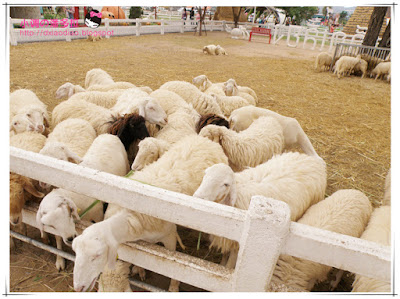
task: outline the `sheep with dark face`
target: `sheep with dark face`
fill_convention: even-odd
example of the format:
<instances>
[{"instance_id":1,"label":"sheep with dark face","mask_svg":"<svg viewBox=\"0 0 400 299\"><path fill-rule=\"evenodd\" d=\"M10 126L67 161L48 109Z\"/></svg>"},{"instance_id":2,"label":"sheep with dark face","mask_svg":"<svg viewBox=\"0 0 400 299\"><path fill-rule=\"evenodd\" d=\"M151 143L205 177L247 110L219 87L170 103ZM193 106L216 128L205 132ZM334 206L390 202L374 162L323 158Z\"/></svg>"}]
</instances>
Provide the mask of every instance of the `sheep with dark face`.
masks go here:
<instances>
[{"instance_id":1,"label":"sheep with dark face","mask_svg":"<svg viewBox=\"0 0 400 299\"><path fill-rule=\"evenodd\" d=\"M109 133L118 136L123 144L126 150L128 151L130 146L134 141L143 139L150 136L147 129L145 125L145 119L141 116L135 113L127 114L117 119L112 125L109 130Z\"/></svg>"},{"instance_id":2,"label":"sheep with dark face","mask_svg":"<svg viewBox=\"0 0 400 299\"><path fill-rule=\"evenodd\" d=\"M214 114L207 114L201 116L196 128L197 133L199 133L202 128L208 125L212 125L210 124L221 126L225 126L228 130L229 128L229 123L227 119L221 116Z\"/></svg>"}]
</instances>

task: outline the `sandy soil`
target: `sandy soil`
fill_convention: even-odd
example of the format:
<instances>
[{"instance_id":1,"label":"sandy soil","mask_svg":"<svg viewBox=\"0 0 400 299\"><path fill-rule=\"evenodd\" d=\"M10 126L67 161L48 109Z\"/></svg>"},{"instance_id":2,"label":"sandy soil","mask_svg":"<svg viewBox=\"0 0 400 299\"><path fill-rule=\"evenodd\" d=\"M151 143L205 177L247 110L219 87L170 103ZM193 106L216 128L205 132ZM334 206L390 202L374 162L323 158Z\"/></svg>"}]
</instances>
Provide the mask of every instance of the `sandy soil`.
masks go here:
<instances>
[{"instance_id":1,"label":"sandy soil","mask_svg":"<svg viewBox=\"0 0 400 299\"><path fill-rule=\"evenodd\" d=\"M390 166L390 83L352 76L340 79L328 72L315 72L314 61L319 52L303 49L301 43L298 49L287 47L283 40L279 46L269 45L264 37L256 37L252 42L231 39L228 34L219 32L207 32L207 36L194 36L193 33L120 37L116 37L94 43L81 40L70 42L55 42L23 44L10 48L10 91L20 88L28 88L35 92L51 111L61 100L56 100L54 95L58 87L66 82L83 85L86 72L92 68L99 67L107 71L117 81L129 81L139 86L145 85L155 89L167 81L174 80L190 81L197 75L206 74L212 82L223 82L233 77L241 85L250 87L256 91L260 106L297 119L309 137L319 155L327 162L328 178L327 196L340 189L353 188L363 191L374 205L379 205L383 195L384 178ZM58 273L55 268L55 256L22 243L11 255L10 268L10 290L14 292L25 292L72 291L72 266L69 262L65 272ZM194 232L185 243L187 253L218 262L221 256L216 253L209 252L205 241L198 253L196 246L198 233ZM202 54L202 47L209 44L219 44L228 51L228 56L210 56ZM349 291L352 277L348 276L341 284L339 291ZM28 234L38 239L38 232L31 228ZM316 290L323 291L323 286Z\"/></svg>"}]
</instances>

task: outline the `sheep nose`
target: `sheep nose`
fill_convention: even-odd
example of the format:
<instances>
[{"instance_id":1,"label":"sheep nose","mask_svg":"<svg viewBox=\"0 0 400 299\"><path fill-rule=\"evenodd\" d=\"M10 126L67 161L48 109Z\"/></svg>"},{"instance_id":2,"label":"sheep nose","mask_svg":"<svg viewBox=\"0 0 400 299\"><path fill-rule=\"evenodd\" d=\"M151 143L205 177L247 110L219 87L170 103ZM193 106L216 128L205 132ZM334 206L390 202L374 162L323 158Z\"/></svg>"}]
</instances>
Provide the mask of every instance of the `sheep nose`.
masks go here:
<instances>
[{"instance_id":1,"label":"sheep nose","mask_svg":"<svg viewBox=\"0 0 400 299\"><path fill-rule=\"evenodd\" d=\"M37 128L39 132L43 132L44 130L44 126L42 125L38 125Z\"/></svg>"},{"instance_id":2,"label":"sheep nose","mask_svg":"<svg viewBox=\"0 0 400 299\"><path fill-rule=\"evenodd\" d=\"M164 120L166 124L168 123L168 119L166 117Z\"/></svg>"},{"instance_id":3,"label":"sheep nose","mask_svg":"<svg viewBox=\"0 0 400 299\"><path fill-rule=\"evenodd\" d=\"M36 130L34 129L36 128L32 125L29 125L29 129L32 131Z\"/></svg>"},{"instance_id":4,"label":"sheep nose","mask_svg":"<svg viewBox=\"0 0 400 299\"><path fill-rule=\"evenodd\" d=\"M74 238L75 237L70 237L66 239L68 240L67 241L72 243L72 242Z\"/></svg>"}]
</instances>

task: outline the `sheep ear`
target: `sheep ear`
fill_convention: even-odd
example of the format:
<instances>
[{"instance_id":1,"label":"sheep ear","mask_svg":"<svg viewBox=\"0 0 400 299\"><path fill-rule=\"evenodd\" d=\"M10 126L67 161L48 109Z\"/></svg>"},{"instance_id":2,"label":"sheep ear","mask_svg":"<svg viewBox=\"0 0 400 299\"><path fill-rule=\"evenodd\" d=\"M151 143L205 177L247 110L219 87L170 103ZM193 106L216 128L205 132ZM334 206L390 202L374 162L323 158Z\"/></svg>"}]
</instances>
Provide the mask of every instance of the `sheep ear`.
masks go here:
<instances>
[{"instance_id":1,"label":"sheep ear","mask_svg":"<svg viewBox=\"0 0 400 299\"><path fill-rule=\"evenodd\" d=\"M47 117L46 113L42 113L44 120L44 126L48 128L49 127L49 123L48 116Z\"/></svg>"},{"instance_id":2,"label":"sheep ear","mask_svg":"<svg viewBox=\"0 0 400 299\"><path fill-rule=\"evenodd\" d=\"M223 201L220 202L226 205L234 207L233 206L235 205L237 196L236 190L236 186L234 182L231 186L230 191L230 192Z\"/></svg>"},{"instance_id":3,"label":"sheep ear","mask_svg":"<svg viewBox=\"0 0 400 299\"><path fill-rule=\"evenodd\" d=\"M139 115L145 118L145 106L147 105L140 105L139 108Z\"/></svg>"},{"instance_id":4,"label":"sheep ear","mask_svg":"<svg viewBox=\"0 0 400 299\"><path fill-rule=\"evenodd\" d=\"M203 92L206 88L206 82L207 84L206 79L203 83Z\"/></svg>"},{"instance_id":5,"label":"sheep ear","mask_svg":"<svg viewBox=\"0 0 400 299\"><path fill-rule=\"evenodd\" d=\"M64 203L62 204L66 205L69 215L69 216L73 215L72 216L75 221L79 221L80 219L80 218L77 211L77 207L75 203L71 200L68 198L63 197L64 201Z\"/></svg>"},{"instance_id":6,"label":"sheep ear","mask_svg":"<svg viewBox=\"0 0 400 299\"><path fill-rule=\"evenodd\" d=\"M42 198L46 195L44 193L40 192L35 188L30 179L25 179L23 185L24 190L31 194L32 195L38 198Z\"/></svg>"},{"instance_id":7,"label":"sheep ear","mask_svg":"<svg viewBox=\"0 0 400 299\"><path fill-rule=\"evenodd\" d=\"M41 223L42 213L39 206L39 209L36 215L36 224L37 224L41 234L41 238L44 238L44 226L42 222Z\"/></svg>"},{"instance_id":8,"label":"sheep ear","mask_svg":"<svg viewBox=\"0 0 400 299\"><path fill-rule=\"evenodd\" d=\"M68 92L68 98L70 98L74 93L74 87L70 86Z\"/></svg>"},{"instance_id":9,"label":"sheep ear","mask_svg":"<svg viewBox=\"0 0 400 299\"><path fill-rule=\"evenodd\" d=\"M68 156L68 161L72 163L78 164L82 162L83 161L81 157L80 157L72 151L70 149L66 148L66 152Z\"/></svg>"}]
</instances>

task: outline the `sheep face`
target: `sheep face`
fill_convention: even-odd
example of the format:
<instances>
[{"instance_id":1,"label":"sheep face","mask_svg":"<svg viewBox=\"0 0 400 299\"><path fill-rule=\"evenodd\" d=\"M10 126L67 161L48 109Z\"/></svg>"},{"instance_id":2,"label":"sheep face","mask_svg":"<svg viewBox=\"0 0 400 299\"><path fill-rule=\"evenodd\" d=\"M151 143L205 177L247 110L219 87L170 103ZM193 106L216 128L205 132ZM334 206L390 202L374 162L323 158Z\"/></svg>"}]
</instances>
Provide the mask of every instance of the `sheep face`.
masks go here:
<instances>
[{"instance_id":1,"label":"sheep face","mask_svg":"<svg viewBox=\"0 0 400 299\"><path fill-rule=\"evenodd\" d=\"M79 216L77 212L77 208L74 202L69 199L64 197L56 191L52 192L45 196L41 203L36 216L36 221L41 232L42 236L43 236L45 226L49 227L53 229L57 232L56 234L62 237L65 244L71 246L73 240L77 234L75 227L75 222L80 220Z\"/></svg>"},{"instance_id":2,"label":"sheep face","mask_svg":"<svg viewBox=\"0 0 400 299\"><path fill-rule=\"evenodd\" d=\"M27 131L35 131L35 126L30 120L27 116L26 114L18 114L13 117L11 122L10 125L10 131L14 131L16 134L21 133Z\"/></svg>"},{"instance_id":3,"label":"sheep face","mask_svg":"<svg viewBox=\"0 0 400 299\"><path fill-rule=\"evenodd\" d=\"M199 136L205 137L216 143L220 143L222 134L223 127L215 125L207 125L200 131Z\"/></svg>"},{"instance_id":4,"label":"sheep face","mask_svg":"<svg viewBox=\"0 0 400 299\"><path fill-rule=\"evenodd\" d=\"M131 169L137 171L141 170L146 166L150 164L158 159L160 155L159 148L156 142L157 141L150 137L143 140L139 143L139 149L137 153L133 163L131 167Z\"/></svg>"},{"instance_id":5,"label":"sheep face","mask_svg":"<svg viewBox=\"0 0 400 299\"><path fill-rule=\"evenodd\" d=\"M234 96L238 95L238 87L234 79L229 79L228 81L224 83L223 89L227 97L228 96Z\"/></svg>"},{"instance_id":6,"label":"sheep face","mask_svg":"<svg viewBox=\"0 0 400 299\"><path fill-rule=\"evenodd\" d=\"M72 247L76 254L74 268L73 272L74 286L75 291L79 292L83 292L92 290L99 274L103 271L104 267L107 265L111 270L115 268L116 262L118 245L110 245L106 234L99 227L100 223L87 227L82 234L73 240Z\"/></svg>"},{"instance_id":7,"label":"sheep face","mask_svg":"<svg viewBox=\"0 0 400 299\"><path fill-rule=\"evenodd\" d=\"M19 225L22 221L22 209L27 199L27 195L26 192L38 198L41 198L45 195L36 189L32 183L31 179L21 176L17 174L11 173L10 176L10 223L13 225Z\"/></svg>"},{"instance_id":8,"label":"sheep face","mask_svg":"<svg viewBox=\"0 0 400 299\"><path fill-rule=\"evenodd\" d=\"M56 92L56 99L60 99L64 97L70 98L74 93L74 86L72 83L68 82L58 88Z\"/></svg>"},{"instance_id":9,"label":"sheep face","mask_svg":"<svg viewBox=\"0 0 400 299\"><path fill-rule=\"evenodd\" d=\"M152 99L148 100L144 108L144 111L141 111L141 108L139 108L139 114L143 116L148 122L162 126L165 126L167 123L167 116L164 110L163 109L155 99L151 98Z\"/></svg>"},{"instance_id":10,"label":"sheep face","mask_svg":"<svg viewBox=\"0 0 400 299\"><path fill-rule=\"evenodd\" d=\"M192 80L192 81L194 85L198 87L200 91L204 92L207 88L211 86L211 82L208 79L206 75L200 75L196 77Z\"/></svg>"},{"instance_id":11,"label":"sheep face","mask_svg":"<svg viewBox=\"0 0 400 299\"><path fill-rule=\"evenodd\" d=\"M234 173L231 168L227 164L219 163L207 168L201 184L193 195L195 197L201 198L207 200L232 206L234 206L236 199L236 185Z\"/></svg>"},{"instance_id":12,"label":"sheep face","mask_svg":"<svg viewBox=\"0 0 400 299\"><path fill-rule=\"evenodd\" d=\"M26 117L31 121L34 126L35 130L36 131L40 133L44 133L46 127L49 127L48 116L42 111L36 108L29 108L25 113Z\"/></svg>"}]
</instances>

